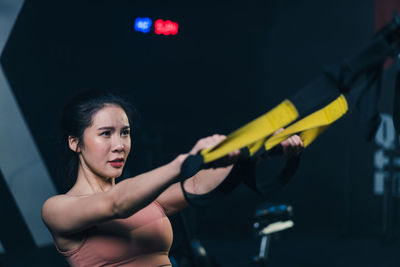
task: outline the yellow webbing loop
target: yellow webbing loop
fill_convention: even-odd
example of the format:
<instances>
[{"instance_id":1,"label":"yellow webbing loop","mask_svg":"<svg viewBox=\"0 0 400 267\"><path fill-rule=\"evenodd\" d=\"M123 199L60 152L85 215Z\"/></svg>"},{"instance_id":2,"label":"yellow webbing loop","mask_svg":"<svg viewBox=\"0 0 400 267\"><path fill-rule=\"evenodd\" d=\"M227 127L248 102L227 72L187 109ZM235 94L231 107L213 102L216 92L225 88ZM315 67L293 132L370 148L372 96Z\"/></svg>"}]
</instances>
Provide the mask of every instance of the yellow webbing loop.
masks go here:
<instances>
[{"instance_id":1,"label":"yellow webbing loop","mask_svg":"<svg viewBox=\"0 0 400 267\"><path fill-rule=\"evenodd\" d=\"M341 117L348 111L348 105L346 99L343 94L339 96L339 97L330 103L326 106L304 118L295 123L288 127L278 134L273 136L266 141L264 145L266 150L272 149L275 145L279 144L294 134L301 133L300 136L302 140L305 148L318 137L328 126Z\"/></svg>"},{"instance_id":2,"label":"yellow webbing loop","mask_svg":"<svg viewBox=\"0 0 400 267\"><path fill-rule=\"evenodd\" d=\"M258 151L257 147L260 148L264 142L266 138L277 130L287 125L298 118L298 112L295 106L288 100L285 100L277 106L265 114L259 117L242 127L230 134L225 140L215 147L210 149L205 149L201 151L205 164L227 155L233 151L250 145L253 152Z\"/></svg>"},{"instance_id":3,"label":"yellow webbing loop","mask_svg":"<svg viewBox=\"0 0 400 267\"><path fill-rule=\"evenodd\" d=\"M284 101L270 111L261 116L230 134L225 140L215 147L209 149L205 149L200 152L203 157L204 163L208 163L225 156L236 149L240 149L247 146L251 156L264 146L265 150L269 150L291 136L299 133L305 148L312 142L332 123L344 115L348 110L348 105L345 96L341 95L323 108L313 113L294 123L276 135L271 136L274 132L296 120L298 116L298 112L295 106L288 100Z\"/></svg>"}]
</instances>

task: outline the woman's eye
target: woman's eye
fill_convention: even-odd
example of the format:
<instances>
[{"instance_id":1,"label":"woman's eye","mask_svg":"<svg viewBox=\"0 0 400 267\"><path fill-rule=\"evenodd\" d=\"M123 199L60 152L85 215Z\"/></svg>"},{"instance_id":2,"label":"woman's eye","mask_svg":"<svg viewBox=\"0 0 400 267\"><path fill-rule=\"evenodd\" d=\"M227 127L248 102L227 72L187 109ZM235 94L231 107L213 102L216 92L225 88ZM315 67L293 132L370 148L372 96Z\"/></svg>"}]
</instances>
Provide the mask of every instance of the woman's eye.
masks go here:
<instances>
[{"instance_id":1,"label":"woman's eye","mask_svg":"<svg viewBox=\"0 0 400 267\"><path fill-rule=\"evenodd\" d=\"M102 132L101 135L106 136L110 136L111 134L111 132L109 131L104 131L106 132Z\"/></svg>"},{"instance_id":2,"label":"woman's eye","mask_svg":"<svg viewBox=\"0 0 400 267\"><path fill-rule=\"evenodd\" d=\"M122 132L123 135L129 135L130 134L130 130L128 129L124 130Z\"/></svg>"}]
</instances>

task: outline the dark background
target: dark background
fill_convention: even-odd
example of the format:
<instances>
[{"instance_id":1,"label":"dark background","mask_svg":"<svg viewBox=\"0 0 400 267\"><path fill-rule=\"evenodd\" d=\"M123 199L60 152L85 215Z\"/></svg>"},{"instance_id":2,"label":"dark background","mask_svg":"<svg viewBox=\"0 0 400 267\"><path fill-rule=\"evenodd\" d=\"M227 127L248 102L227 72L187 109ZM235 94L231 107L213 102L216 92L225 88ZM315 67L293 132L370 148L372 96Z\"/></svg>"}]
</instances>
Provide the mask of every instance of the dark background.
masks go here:
<instances>
[{"instance_id":1,"label":"dark background","mask_svg":"<svg viewBox=\"0 0 400 267\"><path fill-rule=\"evenodd\" d=\"M26 1L1 57L3 68L48 169L59 192L65 192L59 153L59 123L62 107L70 97L87 88L107 88L127 96L133 101L139 114L134 124L133 150L124 176L130 176L146 171L172 160L178 154L188 151L199 138L216 133L228 134L248 121L262 114L301 88L319 74L323 65L337 64L357 52L368 43L376 30L376 8L390 1L355 0L303 1L180 1ZM355 116L351 113L336 123L303 153L301 165L293 180L282 191L268 197L268 201L280 201L293 205L295 227L283 233L280 241L272 243L271 266L396 266L395 252L398 247L396 227L388 243L382 230L382 197L373 194L373 155L376 144L366 142ZM252 234L252 217L258 205L265 201L246 187L240 186L227 198L205 208L185 211L193 230L211 255L223 266L245 266L257 252L258 241ZM138 33L133 30L134 17L145 17L175 20L180 24L178 36L166 36ZM34 266L61 266L63 259L56 254L53 247L30 250L27 257ZM259 185L278 173L283 163L282 159L274 159L259 166L257 173ZM7 266L17 266L22 260L6 255L1 258ZM180 221L174 217L176 242L182 242ZM393 219L396 226L397 215Z\"/></svg>"}]
</instances>

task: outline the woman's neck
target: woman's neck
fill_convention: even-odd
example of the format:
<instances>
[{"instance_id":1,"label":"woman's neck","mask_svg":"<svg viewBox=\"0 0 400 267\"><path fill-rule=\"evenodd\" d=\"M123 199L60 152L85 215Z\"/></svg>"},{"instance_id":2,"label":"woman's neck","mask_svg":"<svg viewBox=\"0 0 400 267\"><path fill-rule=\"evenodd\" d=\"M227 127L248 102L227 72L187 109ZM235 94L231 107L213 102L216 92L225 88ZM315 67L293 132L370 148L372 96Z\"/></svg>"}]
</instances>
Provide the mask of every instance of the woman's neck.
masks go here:
<instances>
[{"instance_id":1,"label":"woman's neck","mask_svg":"<svg viewBox=\"0 0 400 267\"><path fill-rule=\"evenodd\" d=\"M115 178L108 178L102 177L93 172L89 167L81 163L78 170L78 175L77 180L73 188L74 189L81 194L87 195L96 193L103 192L110 190L115 184Z\"/></svg>"}]
</instances>

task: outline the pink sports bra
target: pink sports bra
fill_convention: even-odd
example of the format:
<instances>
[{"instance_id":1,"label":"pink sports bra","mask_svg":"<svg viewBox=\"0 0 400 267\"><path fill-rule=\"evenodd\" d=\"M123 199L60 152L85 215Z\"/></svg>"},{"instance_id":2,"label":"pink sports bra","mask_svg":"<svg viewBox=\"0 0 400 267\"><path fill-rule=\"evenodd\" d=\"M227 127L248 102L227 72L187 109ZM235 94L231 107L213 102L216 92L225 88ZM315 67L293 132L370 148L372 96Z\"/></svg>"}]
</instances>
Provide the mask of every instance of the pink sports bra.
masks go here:
<instances>
[{"instance_id":1,"label":"pink sports bra","mask_svg":"<svg viewBox=\"0 0 400 267\"><path fill-rule=\"evenodd\" d=\"M71 266L76 267L86 267L105 266L112 267L116 266L123 267L152 267L170 265L168 254L172 244L173 236L172 228L170 222L163 209L157 202L154 202L126 219L117 219L97 225L86 232L84 239L79 247L70 251L61 251L58 247L57 250L64 256Z\"/></svg>"}]
</instances>

